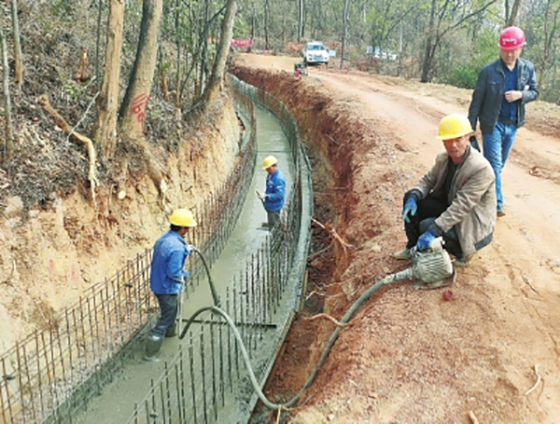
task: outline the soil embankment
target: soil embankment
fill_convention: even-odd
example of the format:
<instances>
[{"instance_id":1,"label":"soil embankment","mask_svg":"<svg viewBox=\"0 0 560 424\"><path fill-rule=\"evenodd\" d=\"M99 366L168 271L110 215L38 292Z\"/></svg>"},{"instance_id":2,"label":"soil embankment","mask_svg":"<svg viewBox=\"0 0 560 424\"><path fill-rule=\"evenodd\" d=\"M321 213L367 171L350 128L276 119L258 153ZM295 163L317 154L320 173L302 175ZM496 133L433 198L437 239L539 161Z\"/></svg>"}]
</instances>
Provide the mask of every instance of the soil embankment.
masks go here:
<instances>
[{"instance_id":1,"label":"soil embankment","mask_svg":"<svg viewBox=\"0 0 560 424\"><path fill-rule=\"evenodd\" d=\"M25 337L34 329L57 328L57 312L71 305L81 296L87 297L89 287L111 276L129 260L153 245L154 240L169 227L157 190L140 163L135 163L131 156L125 181L126 197L122 199L117 198L117 187L109 184L102 185L97 194L97 207L92 206L87 189L82 192L78 189L70 194L52 193L50 202L40 205L25 205L14 197L4 200L8 205L0 222L3 229L0 233L0 292L2 299L0 306L1 329L0 334L0 351L4 351L13 345L14 341ZM176 146L169 150L154 146L160 164L165 171L168 190L169 208L186 207L196 210L202 201L222 184L235 160L241 135L241 129L230 99L226 96L221 96L207 122ZM54 143L46 141L43 149L55 149Z\"/></svg>"},{"instance_id":2,"label":"soil embankment","mask_svg":"<svg viewBox=\"0 0 560 424\"><path fill-rule=\"evenodd\" d=\"M390 423L469 423L469 410L482 422L503 423L555 423L560 415L559 306L560 258L555 247L559 236L555 220L560 204L556 177L546 171L559 160L560 142L544 131L535 116L547 109L538 104L527 112L534 117L521 132L504 176L508 216L498 221L494 242L483 250L470 267L458 270L451 301L442 300L441 291L417 291L405 281L375 294L344 329L317 379L292 415L293 422L308 423ZM400 80L311 69L309 78L295 79L290 69L293 59L241 55L233 72L240 78L276 96L286 104L299 123L313 159L316 196L316 218L327 222L348 246L336 241L329 247L330 240L316 228L316 253L310 258L310 281L306 312L297 319L267 387L267 394L285 398L299 389L316 362L335 324L327 320L307 320L305 316L322 310L339 319L358 295L384 276L407 266L392 259L391 253L401 249L405 241L400 218L402 194L430 167L441 146L434 138L439 119L450 112L467 112L469 91L454 89L445 92L432 85L417 86ZM530 149L533 140L538 140L542 150Z\"/></svg>"}]
</instances>

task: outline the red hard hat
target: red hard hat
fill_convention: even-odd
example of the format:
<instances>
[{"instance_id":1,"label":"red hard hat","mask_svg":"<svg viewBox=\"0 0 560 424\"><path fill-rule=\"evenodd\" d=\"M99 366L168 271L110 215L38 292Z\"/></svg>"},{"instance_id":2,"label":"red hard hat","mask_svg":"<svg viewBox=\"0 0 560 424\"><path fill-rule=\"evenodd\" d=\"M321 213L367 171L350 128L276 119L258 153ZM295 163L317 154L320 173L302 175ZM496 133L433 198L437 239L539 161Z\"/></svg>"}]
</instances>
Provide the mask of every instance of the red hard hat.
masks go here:
<instances>
[{"instance_id":1,"label":"red hard hat","mask_svg":"<svg viewBox=\"0 0 560 424\"><path fill-rule=\"evenodd\" d=\"M514 50L518 48L522 47L526 45L525 35L522 29L515 27L509 27L502 32L500 36L499 47L503 50Z\"/></svg>"}]
</instances>

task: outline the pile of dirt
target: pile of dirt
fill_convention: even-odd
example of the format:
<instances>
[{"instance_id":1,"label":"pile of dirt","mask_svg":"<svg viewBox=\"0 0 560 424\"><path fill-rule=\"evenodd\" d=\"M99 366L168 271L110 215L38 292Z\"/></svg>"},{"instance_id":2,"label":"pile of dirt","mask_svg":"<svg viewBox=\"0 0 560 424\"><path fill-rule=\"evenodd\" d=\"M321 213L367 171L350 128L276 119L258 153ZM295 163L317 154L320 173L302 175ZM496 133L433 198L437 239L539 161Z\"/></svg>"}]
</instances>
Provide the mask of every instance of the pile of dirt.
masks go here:
<instances>
[{"instance_id":1,"label":"pile of dirt","mask_svg":"<svg viewBox=\"0 0 560 424\"><path fill-rule=\"evenodd\" d=\"M302 43L291 41L292 42L288 42L284 45L283 52L288 55L294 57L301 56L302 51L304 47L304 43Z\"/></svg>"}]
</instances>

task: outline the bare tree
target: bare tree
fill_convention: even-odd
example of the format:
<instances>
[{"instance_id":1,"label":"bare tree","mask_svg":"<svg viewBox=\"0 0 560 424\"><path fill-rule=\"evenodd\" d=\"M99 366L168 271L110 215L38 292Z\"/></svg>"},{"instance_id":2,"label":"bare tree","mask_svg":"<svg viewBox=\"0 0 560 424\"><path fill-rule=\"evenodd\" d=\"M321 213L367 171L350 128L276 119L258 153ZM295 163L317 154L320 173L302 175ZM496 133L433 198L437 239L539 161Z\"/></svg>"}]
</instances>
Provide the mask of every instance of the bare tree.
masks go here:
<instances>
[{"instance_id":1,"label":"bare tree","mask_svg":"<svg viewBox=\"0 0 560 424\"><path fill-rule=\"evenodd\" d=\"M225 15L222 25L220 40L213 66L212 72L203 95L203 102L202 113L205 113L218 93L219 89L224 77L228 52L233 33L233 28L237 6L236 0L227 0Z\"/></svg>"},{"instance_id":2,"label":"bare tree","mask_svg":"<svg viewBox=\"0 0 560 424\"><path fill-rule=\"evenodd\" d=\"M201 45L201 52L199 56L199 62L198 88L195 92L195 96L201 96L205 89L209 71L209 50L208 41L210 33L210 23L214 20L210 16L210 7L211 3L210 0L204 0L203 19L204 25L200 25L199 45ZM252 30L254 32L254 24Z\"/></svg>"},{"instance_id":3,"label":"bare tree","mask_svg":"<svg viewBox=\"0 0 560 424\"><path fill-rule=\"evenodd\" d=\"M137 52L130 76L129 82L119 113L122 118L121 129L121 134L129 139L136 140L143 137L144 120L150 96L152 81L155 69L158 45L157 40L162 11L162 0L143 0L143 11Z\"/></svg>"},{"instance_id":4,"label":"bare tree","mask_svg":"<svg viewBox=\"0 0 560 424\"><path fill-rule=\"evenodd\" d=\"M100 65L101 33L101 27L102 9L103 0L98 0L97 4L98 8L97 22L96 43L95 69L96 84L99 88L100 80L100 68L99 70Z\"/></svg>"},{"instance_id":5,"label":"bare tree","mask_svg":"<svg viewBox=\"0 0 560 424\"><path fill-rule=\"evenodd\" d=\"M508 17L508 10L509 2L510 1L506 0L506 22L505 20L506 27L514 26L518 15L521 4L521 0L514 0L514 4L513 4L511 12Z\"/></svg>"},{"instance_id":6,"label":"bare tree","mask_svg":"<svg viewBox=\"0 0 560 424\"><path fill-rule=\"evenodd\" d=\"M269 31L270 11L270 7L269 0L265 0L264 7L264 22L265 42L265 49L268 50L269 48Z\"/></svg>"},{"instance_id":7,"label":"bare tree","mask_svg":"<svg viewBox=\"0 0 560 424\"><path fill-rule=\"evenodd\" d=\"M300 42L303 36L304 26L304 0L298 0L298 26L297 41Z\"/></svg>"},{"instance_id":8,"label":"bare tree","mask_svg":"<svg viewBox=\"0 0 560 424\"><path fill-rule=\"evenodd\" d=\"M458 28L469 19L483 12L493 4L498 0L490 0L480 8L465 14L456 22L450 23L443 29L441 28L447 15L455 16L459 3L455 4L452 0L446 0L439 9L437 0L431 0L430 22L426 42L422 68L421 77L421 82L429 82L431 77L432 66L435 53L438 46L446 34L451 32Z\"/></svg>"},{"instance_id":9,"label":"bare tree","mask_svg":"<svg viewBox=\"0 0 560 424\"><path fill-rule=\"evenodd\" d=\"M100 94L97 100L97 104L98 112L95 139L100 149L102 149L106 157L112 157L116 145L118 101L120 73L120 59L123 40L123 11L124 3L120 0L110 0L109 21L108 29L107 50L104 76Z\"/></svg>"},{"instance_id":10,"label":"bare tree","mask_svg":"<svg viewBox=\"0 0 560 424\"><path fill-rule=\"evenodd\" d=\"M7 45L3 28L3 22L0 20L0 40L2 57L3 75L4 108L5 126L5 160L9 160L11 157L13 149L13 134L12 125L11 104L11 100L9 84L9 71L7 49Z\"/></svg>"},{"instance_id":11,"label":"bare tree","mask_svg":"<svg viewBox=\"0 0 560 424\"><path fill-rule=\"evenodd\" d=\"M554 0L547 0L546 5L544 21L544 44L539 69L539 74L538 83L544 85L544 79L546 71L548 67L548 63L553 47L553 43L559 24L560 4L555 4Z\"/></svg>"},{"instance_id":12,"label":"bare tree","mask_svg":"<svg viewBox=\"0 0 560 424\"><path fill-rule=\"evenodd\" d=\"M11 0L11 10L13 31L14 47L14 73L16 82L19 88L23 82L23 72L22 51L21 44L19 23L18 12L17 0Z\"/></svg>"},{"instance_id":13,"label":"bare tree","mask_svg":"<svg viewBox=\"0 0 560 424\"><path fill-rule=\"evenodd\" d=\"M175 0L175 20L176 42L176 75L175 108L180 110L180 96L181 74L181 39L180 35L181 31L181 13L180 0Z\"/></svg>"},{"instance_id":14,"label":"bare tree","mask_svg":"<svg viewBox=\"0 0 560 424\"><path fill-rule=\"evenodd\" d=\"M342 70L346 54L347 43L348 25L348 13L350 0L345 0L343 8L342 25L342 44L341 51L340 68Z\"/></svg>"}]
</instances>

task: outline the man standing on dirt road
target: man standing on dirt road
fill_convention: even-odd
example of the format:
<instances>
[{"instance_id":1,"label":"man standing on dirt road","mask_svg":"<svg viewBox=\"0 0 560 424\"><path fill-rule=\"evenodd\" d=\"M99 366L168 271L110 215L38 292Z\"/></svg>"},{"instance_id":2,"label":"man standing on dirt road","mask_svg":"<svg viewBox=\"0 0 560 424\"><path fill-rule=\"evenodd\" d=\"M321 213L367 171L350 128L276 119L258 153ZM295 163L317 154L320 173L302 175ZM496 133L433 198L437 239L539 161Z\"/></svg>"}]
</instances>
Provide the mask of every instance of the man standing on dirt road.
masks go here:
<instances>
[{"instance_id":1,"label":"man standing on dirt road","mask_svg":"<svg viewBox=\"0 0 560 424\"><path fill-rule=\"evenodd\" d=\"M277 164L277 159L273 156L268 156L263 161L263 169L268 173L266 183L266 190L264 194L258 191L256 191L259 198L263 201L263 205L267 213L268 223L268 229L272 230L275 225L280 221L280 212L284 205L285 197L285 179Z\"/></svg>"},{"instance_id":2,"label":"man standing on dirt road","mask_svg":"<svg viewBox=\"0 0 560 424\"><path fill-rule=\"evenodd\" d=\"M469 145L469 137L472 133L471 124L465 115L453 114L443 118L439 125L438 139L442 140L446 151L439 154L432 169L426 173L414 188L405 193L402 217L405 223L405 230L408 241L405 249L395 254L395 258L401 260L409 259L415 246L418 251L428 250L436 237L443 237L445 249L455 257L455 266L467 266L475 252L488 245L492 240L496 219L496 201L493 169L481 153Z\"/></svg>"},{"instance_id":3,"label":"man standing on dirt road","mask_svg":"<svg viewBox=\"0 0 560 424\"><path fill-rule=\"evenodd\" d=\"M501 173L513 145L517 129L525 123L525 104L536 99L539 95L533 63L519 57L526 43L524 32L518 27L508 27L501 33L499 44L501 51L499 59L483 68L479 75L476 87L473 93L469 111L469 120L474 132L478 119L482 133L483 151L484 155L491 165L494 171L496 180L497 217L505 216L502 186ZM480 150L473 135L471 142L476 149Z\"/></svg>"},{"instance_id":4,"label":"man standing on dirt road","mask_svg":"<svg viewBox=\"0 0 560 424\"><path fill-rule=\"evenodd\" d=\"M160 308L160 319L150 332L146 341L145 358L149 360L153 360L161 345L165 336L175 336L175 325L177 316L179 297L184 281L188 276L188 272L183 270L186 259L193 248L186 244L184 238L189 229L197 225L191 211L187 209L176 209L169 218L170 230L163 235L155 242L151 266L150 281L151 289L157 298Z\"/></svg>"}]
</instances>

